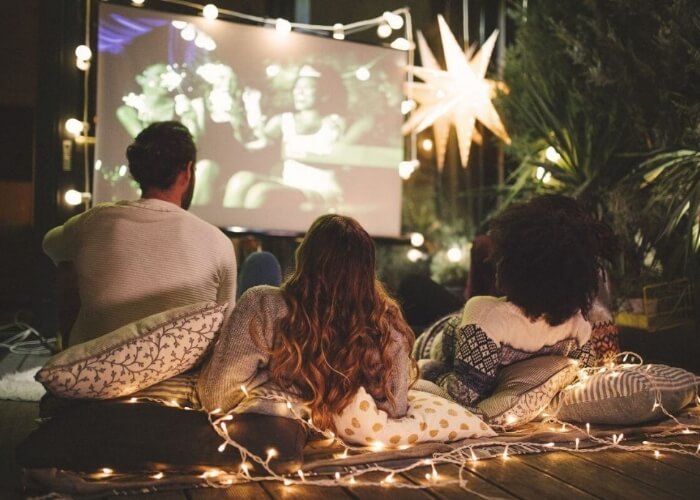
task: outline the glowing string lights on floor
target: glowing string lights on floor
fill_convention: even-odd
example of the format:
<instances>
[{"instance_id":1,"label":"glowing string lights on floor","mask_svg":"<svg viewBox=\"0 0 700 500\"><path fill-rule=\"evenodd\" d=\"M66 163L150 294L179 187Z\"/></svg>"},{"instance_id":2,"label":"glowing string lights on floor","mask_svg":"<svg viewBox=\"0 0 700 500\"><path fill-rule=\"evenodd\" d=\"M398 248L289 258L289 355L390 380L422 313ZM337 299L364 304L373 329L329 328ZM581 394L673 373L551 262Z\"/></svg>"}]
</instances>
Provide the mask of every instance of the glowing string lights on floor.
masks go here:
<instances>
[{"instance_id":1,"label":"glowing string lights on floor","mask_svg":"<svg viewBox=\"0 0 700 500\"><path fill-rule=\"evenodd\" d=\"M469 485L464 476L464 470L468 465L480 461L479 450L487 447L484 458L494 458L494 450L500 449L500 456L505 465L513 455L534 451L566 451L572 453L591 453L609 450L648 453L661 461L666 453L673 453L700 458L700 444L643 441L639 445L626 442L624 434L615 432L601 437L592 434L590 424L580 427L572 423L558 420L555 414L544 419L540 426L562 436L550 442L538 442L490 440L464 444L445 452L433 453L430 458L418 459L404 467L392 468L379 465L363 465L359 470L348 466L342 471L334 471L329 474L320 474L313 471L300 469L293 474L279 474L274 470L273 461L280 455L276 449L268 448L264 456L258 456L230 437L228 429L237 422L234 412L223 414L219 408L209 413L210 423L223 441L219 448L222 453L229 446L237 449L241 457L241 466L236 470L211 469L199 476L213 487L226 487L240 482L261 481L278 481L287 486L378 486L417 489L443 485L456 485L465 488ZM344 450L333 455L334 459L341 461L357 455L369 455L390 448L382 442L368 448L346 445L330 431L319 429L311 420L300 415L288 399L278 396L269 396L262 398L284 403L295 419L315 432L329 440L329 447L338 443ZM700 425L691 425L680 421L664 409L658 394L654 404L654 409L660 409L674 422L676 426L654 436L665 437L672 435L698 435ZM633 353L620 353L624 363L581 369L580 378L584 379L591 373L608 373L612 375L621 371L641 364L641 357L636 364L626 362ZM431 470L425 474L425 481L418 484L399 481L397 475L428 465ZM435 467L442 464L453 464L459 467L458 478L442 477ZM382 480L368 480L363 478L370 473L385 474ZM528 438L533 432L521 437L517 431L505 432L501 436ZM264 475L253 475L255 463ZM241 393L248 394L245 386L240 386ZM563 390L570 390L574 384Z\"/></svg>"},{"instance_id":2,"label":"glowing string lights on floor","mask_svg":"<svg viewBox=\"0 0 700 500\"><path fill-rule=\"evenodd\" d=\"M661 461L665 453L675 453L700 459L700 444L644 441L639 444L628 444L623 433L613 433L609 436L599 437L591 433L590 423L580 427L569 422L562 422L554 416L547 417L540 425L545 428L554 425L552 431L563 436L555 442L507 442L496 440L481 441L462 445L445 452L433 453L431 457L418 459L403 467L395 468L363 464L361 470L348 466L344 470L323 474L301 469L291 474L280 474L274 471L273 461L280 456L276 448L268 448L263 456L259 456L229 437L229 427L237 424L235 412L224 413L218 408L209 413L209 422L224 442L217 448L221 453L229 446L238 450L242 462L235 471L221 468L212 468L200 474L199 478L212 487L225 488L238 483L269 481L279 482L288 487L299 486L375 486L416 489L438 486L456 485L469 490L469 482L464 476L465 467L486 458L492 459L500 456L505 466L512 456L533 451L566 451L572 453L591 453L609 450L647 453ZM329 448L335 444L341 444L343 451L332 456L338 460L344 460L360 454L370 456L374 453L390 447L385 445L367 448L344 444L330 431L319 429L311 420L300 415L290 401L279 396L267 396L262 398L284 403L297 421L329 440ZM700 425L689 425L666 413L676 423L675 427L655 436L664 437L671 435L698 435ZM417 484L398 480L397 475L419 468L431 467L425 475L425 481ZM436 467L443 464L452 464L459 467L457 479L440 475ZM111 469L103 468L97 474L97 478L108 479L118 473ZM167 477L167 472L160 471L149 477L159 481ZM379 480L369 480L364 478L371 473L379 473L385 476ZM611 365L602 369L612 372L621 369L623 365ZM518 431L502 434L506 436L518 437ZM479 457L478 451L483 448L487 449L485 456ZM263 470L263 475L253 475L258 470ZM247 393L243 385L240 391ZM493 452L499 448L500 455ZM665 411L660 403L658 407ZM180 406L175 403L169 406Z\"/></svg>"}]
</instances>

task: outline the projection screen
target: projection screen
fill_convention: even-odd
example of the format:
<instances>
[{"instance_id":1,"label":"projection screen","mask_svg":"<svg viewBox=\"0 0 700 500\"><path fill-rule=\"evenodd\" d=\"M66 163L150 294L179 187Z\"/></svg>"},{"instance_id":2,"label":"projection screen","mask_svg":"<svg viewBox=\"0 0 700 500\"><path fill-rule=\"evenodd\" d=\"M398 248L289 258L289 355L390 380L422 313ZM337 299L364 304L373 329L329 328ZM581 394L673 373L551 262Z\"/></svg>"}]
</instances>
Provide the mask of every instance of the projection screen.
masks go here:
<instances>
[{"instance_id":1,"label":"projection screen","mask_svg":"<svg viewBox=\"0 0 700 500\"><path fill-rule=\"evenodd\" d=\"M198 145L196 184L191 211L218 227L288 233L304 232L318 215L335 212L356 217L373 236L398 236L400 231L401 183L397 167L403 156L401 101L406 55L401 51L296 32L281 34L269 26L255 26L129 7L100 4L98 40L97 117L94 181L95 202L137 198L141 193L127 171L125 149L142 129L156 121L177 120L188 126Z\"/></svg>"}]
</instances>

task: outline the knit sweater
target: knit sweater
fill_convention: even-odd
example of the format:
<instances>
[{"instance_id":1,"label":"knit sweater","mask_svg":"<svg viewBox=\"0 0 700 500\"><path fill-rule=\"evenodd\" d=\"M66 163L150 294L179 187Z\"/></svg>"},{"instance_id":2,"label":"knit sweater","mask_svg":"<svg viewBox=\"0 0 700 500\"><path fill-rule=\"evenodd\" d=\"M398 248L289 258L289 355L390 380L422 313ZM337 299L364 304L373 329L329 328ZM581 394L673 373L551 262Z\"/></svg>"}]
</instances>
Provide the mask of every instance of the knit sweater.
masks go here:
<instances>
[{"instance_id":1,"label":"knit sweater","mask_svg":"<svg viewBox=\"0 0 700 500\"><path fill-rule=\"evenodd\" d=\"M437 364L426 364L426 372L430 372L430 378L443 388L456 400L465 406L474 404L488 395L492 391L500 368L522 360L541 355L563 355L578 359L585 367L592 363L594 351L589 340L591 333L591 325L579 312L561 325L551 326L543 319L532 321L515 305L502 298L482 296L469 299L462 312L441 320L441 343L437 338L429 348L430 356Z\"/></svg>"},{"instance_id":2,"label":"knit sweater","mask_svg":"<svg viewBox=\"0 0 700 500\"><path fill-rule=\"evenodd\" d=\"M279 393L279 387L271 381L270 369L275 361L269 356L281 333L280 320L289 312L282 292L278 287L258 286L250 289L242 295L233 312L228 327L220 333L212 355L203 368L197 384L197 392L203 407L210 411L218 408L227 411L239 405L247 396L240 386L245 386L245 392L261 394L268 392ZM386 411L390 417L403 417L407 409L407 396L411 366L408 342L398 331L392 331L389 351L393 364L389 380L389 387L396 402L392 405L387 398L376 401L379 408ZM296 390L290 389L286 394L290 402L301 407Z\"/></svg>"},{"instance_id":3,"label":"knit sweater","mask_svg":"<svg viewBox=\"0 0 700 500\"><path fill-rule=\"evenodd\" d=\"M236 261L231 242L219 229L172 203L155 198L101 204L68 220L65 224L49 231L43 240L44 251L56 263L67 261L73 262L76 271L81 302L81 309L70 336L70 344L80 343L110 332L126 324L169 309L203 301L229 302L227 317L235 302L236 284Z\"/></svg>"}]
</instances>

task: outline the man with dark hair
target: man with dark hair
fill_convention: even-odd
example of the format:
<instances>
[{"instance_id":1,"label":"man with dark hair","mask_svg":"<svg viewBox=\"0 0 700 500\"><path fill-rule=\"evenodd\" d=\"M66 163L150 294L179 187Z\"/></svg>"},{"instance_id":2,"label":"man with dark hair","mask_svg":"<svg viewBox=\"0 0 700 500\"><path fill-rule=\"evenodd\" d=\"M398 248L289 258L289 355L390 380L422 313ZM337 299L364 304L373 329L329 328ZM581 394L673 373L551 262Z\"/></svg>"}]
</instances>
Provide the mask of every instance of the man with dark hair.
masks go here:
<instances>
[{"instance_id":1,"label":"man with dark hair","mask_svg":"<svg viewBox=\"0 0 700 500\"><path fill-rule=\"evenodd\" d=\"M60 268L73 267L80 297L80 311L70 334L70 345L93 339L134 321L165 310L201 301L229 302L227 318L235 302L236 290L236 261L231 241L217 228L187 212L194 192L196 148L190 133L181 123L171 121L154 123L141 132L127 150L130 173L141 187L142 196L140 200L101 204L68 220L65 224L49 231L44 239L43 250Z\"/></svg>"}]
</instances>

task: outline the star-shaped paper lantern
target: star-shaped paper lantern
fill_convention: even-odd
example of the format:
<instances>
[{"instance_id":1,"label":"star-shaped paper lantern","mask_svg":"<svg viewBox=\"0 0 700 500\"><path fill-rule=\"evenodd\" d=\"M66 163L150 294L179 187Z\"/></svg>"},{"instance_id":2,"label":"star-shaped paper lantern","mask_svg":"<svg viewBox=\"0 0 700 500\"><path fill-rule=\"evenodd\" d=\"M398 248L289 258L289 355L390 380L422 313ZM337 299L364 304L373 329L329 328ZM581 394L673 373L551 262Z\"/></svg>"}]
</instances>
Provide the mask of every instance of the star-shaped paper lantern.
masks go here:
<instances>
[{"instance_id":1,"label":"star-shaped paper lantern","mask_svg":"<svg viewBox=\"0 0 700 500\"><path fill-rule=\"evenodd\" d=\"M435 138L435 146L439 168L443 167L450 127L453 123L457 133L461 161L466 167L472 140L480 142L481 138L475 127L475 120L478 120L506 143L510 143L510 139L491 101L499 84L484 77L499 33L495 30L479 50L474 53L470 50L463 52L443 17L439 15L438 20L440 33L447 69L441 69L422 34L418 32L418 44L423 66L410 66L409 70L424 82L406 82L405 91L408 97L416 101L419 105L402 127L403 135L421 131L432 125Z\"/></svg>"}]
</instances>

